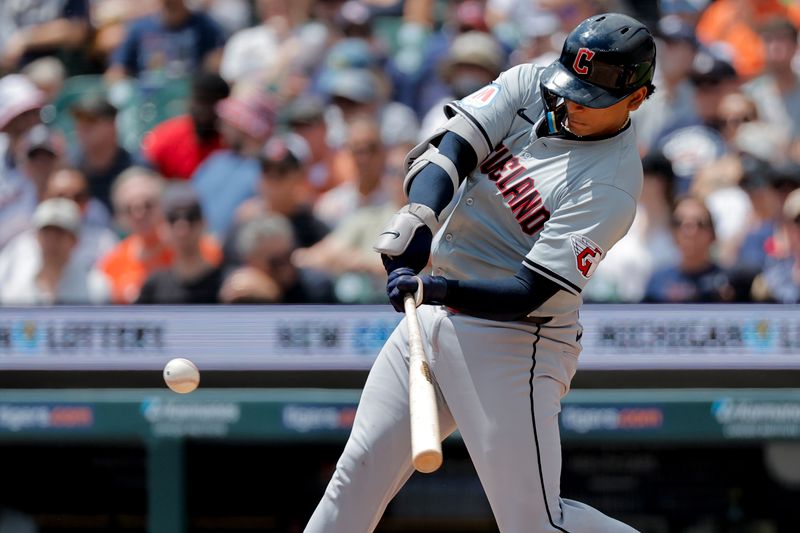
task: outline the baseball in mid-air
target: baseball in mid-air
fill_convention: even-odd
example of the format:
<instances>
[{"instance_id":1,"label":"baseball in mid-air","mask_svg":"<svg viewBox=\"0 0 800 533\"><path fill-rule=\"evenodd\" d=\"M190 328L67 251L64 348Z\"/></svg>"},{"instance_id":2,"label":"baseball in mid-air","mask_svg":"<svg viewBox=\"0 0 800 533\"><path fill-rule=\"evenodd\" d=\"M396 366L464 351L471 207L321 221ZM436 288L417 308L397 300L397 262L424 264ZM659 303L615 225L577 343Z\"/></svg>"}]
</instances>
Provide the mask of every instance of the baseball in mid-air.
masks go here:
<instances>
[{"instance_id":1,"label":"baseball in mid-air","mask_svg":"<svg viewBox=\"0 0 800 533\"><path fill-rule=\"evenodd\" d=\"M190 360L183 358L174 358L167 363L164 368L163 375L165 381L167 385L172 391L183 394L192 392L198 387L200 379L200 374L196 365Z\"/></svg>"}]
</instances>

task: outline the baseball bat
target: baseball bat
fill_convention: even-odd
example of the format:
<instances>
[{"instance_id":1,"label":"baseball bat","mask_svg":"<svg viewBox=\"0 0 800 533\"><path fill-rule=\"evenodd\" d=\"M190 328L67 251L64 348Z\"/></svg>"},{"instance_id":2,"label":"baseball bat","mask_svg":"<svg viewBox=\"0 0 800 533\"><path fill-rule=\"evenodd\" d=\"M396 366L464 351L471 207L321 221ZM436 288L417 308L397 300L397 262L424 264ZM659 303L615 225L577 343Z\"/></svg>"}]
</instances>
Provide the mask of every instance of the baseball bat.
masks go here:
<instances>
[{"instance_id":1,"label":"baseball bat","mask_svg":"<svg viewBox=\"0 0 800 533\"><path fill-rule=\"evenodd\" d=\"M409 402L411 433L412 461L416 470L423 473L431 473L438 469L443 461L437 405L433 381L423 347L414 294L405 294L404 299L404 307L409 335L410 360L409 365Z\"/></svg>"}]
</instances>

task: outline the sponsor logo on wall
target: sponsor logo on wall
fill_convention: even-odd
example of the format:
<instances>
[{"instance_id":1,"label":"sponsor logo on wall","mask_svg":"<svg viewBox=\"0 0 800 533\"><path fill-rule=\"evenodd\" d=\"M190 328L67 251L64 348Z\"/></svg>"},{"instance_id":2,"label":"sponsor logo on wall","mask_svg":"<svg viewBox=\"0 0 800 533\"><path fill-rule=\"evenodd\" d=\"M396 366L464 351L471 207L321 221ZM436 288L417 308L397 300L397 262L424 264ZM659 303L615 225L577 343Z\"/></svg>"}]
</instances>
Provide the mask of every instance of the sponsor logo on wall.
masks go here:
<instances>
[{"instance_id":1,"label":"sponsor logo on wall","mask_svg":"<svg viewBox=\"0 0 800 533\"><path fill-rule=\"evenodd\" d=\"M22 404L0 404L0 432L14 432L36 430L78 430L91 428L94 424L94 411L91 406L79 405Z\"/></svg>"}]
</instances>

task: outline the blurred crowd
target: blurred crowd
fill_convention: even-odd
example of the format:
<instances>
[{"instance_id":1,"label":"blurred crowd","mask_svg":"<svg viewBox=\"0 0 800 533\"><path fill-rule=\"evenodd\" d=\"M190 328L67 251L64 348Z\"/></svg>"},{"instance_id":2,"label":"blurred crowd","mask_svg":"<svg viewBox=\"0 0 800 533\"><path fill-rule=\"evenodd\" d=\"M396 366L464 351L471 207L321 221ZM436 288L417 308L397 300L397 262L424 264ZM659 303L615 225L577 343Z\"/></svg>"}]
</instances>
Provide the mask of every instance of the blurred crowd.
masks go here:
<instances>
[{"instance_id":1,"label":"blurred crowd","mask_svg":"<svg viewBox=\"0 0 800 533\"><path fill-rule=\"evenodd\" d=\"M777 0L404 0L17 0L0 5L0 305L208 303L384 303L384 267L370 246L385 220L403 204L403 161L407 152L444 122L443 103L469 95L515 64L530 62L546 65L558 57L565 34L588 15L607 11L626 12L646 22L658 40L656 92L633 117L644 167L644 187L634 227L601 263L584 293L585 300L600 302L800 302L800 55L798 51L799 4Z\"/></svg>"}]
</instances>

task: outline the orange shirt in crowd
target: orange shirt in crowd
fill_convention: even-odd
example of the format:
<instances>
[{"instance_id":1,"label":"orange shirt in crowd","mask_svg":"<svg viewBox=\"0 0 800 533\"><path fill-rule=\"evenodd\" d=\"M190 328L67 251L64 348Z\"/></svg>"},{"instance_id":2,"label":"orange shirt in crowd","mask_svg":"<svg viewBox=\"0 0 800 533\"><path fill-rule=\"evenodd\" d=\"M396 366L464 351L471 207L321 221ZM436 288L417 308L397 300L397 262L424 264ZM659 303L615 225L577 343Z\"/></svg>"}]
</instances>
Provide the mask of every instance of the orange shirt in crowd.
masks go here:
<instances>
[{"instance_id":1,"label":"orange shirt in crowd","mask_svg":"<svg viewBox=\"0 0 800 533\"><path fill-rule=\"evenodd\" d=\"M107 276L111 285L112 301L118 304L130 304L136 300L145 281L153 272L171 267L174 262L174 253L170 248L163 246L147 258L140 257L143 246L141 237L137 235L131 235L123 240L100 261L99 267ZM206 261L215 266L221 263L223 256L221 247L213 237L206 235L201 239L200 246L201 252Z\"/></svg>"},{"instance_id":2,"label":"orange shirt in crowd","mask_svg":"<svg viewBox=\"0 0 800 533\"><path fill-rule=\"evenodd\" d=\"M697 26L697 34L700 41L707 45L713 42L722 42L730 46L733 54L733 66L742 78L748 79L760 74L764 66L764 54L763 43L757 32L759 25L774 17L787 17L796 27L800 27L800 6L794 4L788 5L778 0L717 0L710 4L701 17Z\"/></svg>"},{"instance_id":3,"label":"orange shirt in crowd","mask_svg":"<svg viewBox=\"0 0 800 533\"><path fill-rule=\"evenodd\" d=\"M181 115L168 120L160 124L145 135L142 141L142 154L165 178L189 180L197 167L213 152L222 148L221 140L218 135L207 143L201 144L195 133L193 121L189 115Z\"/></svg>"}]
</instances>

